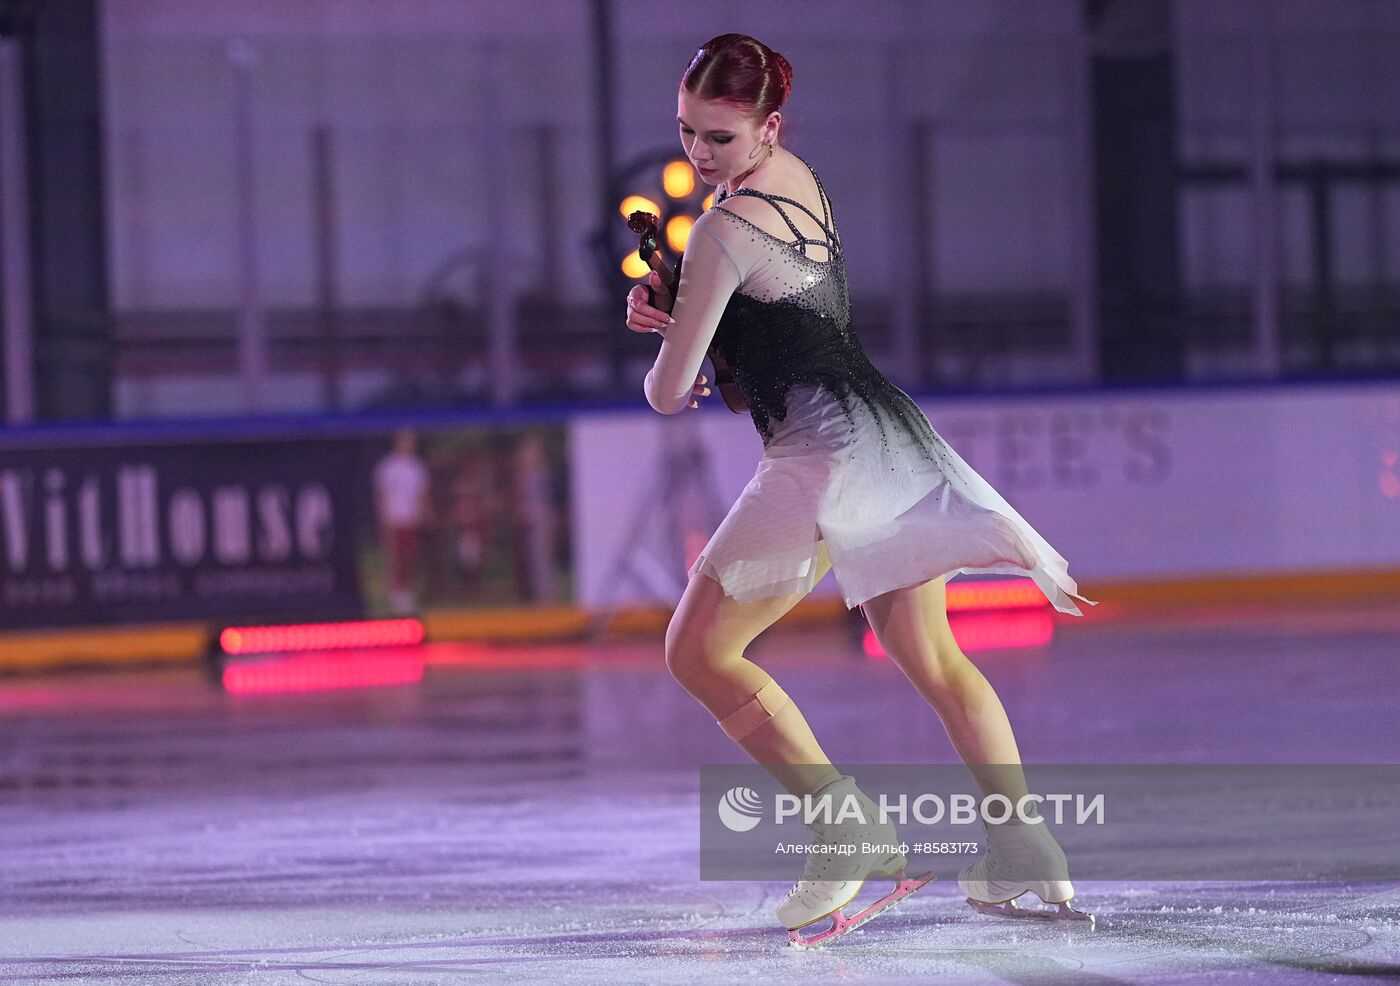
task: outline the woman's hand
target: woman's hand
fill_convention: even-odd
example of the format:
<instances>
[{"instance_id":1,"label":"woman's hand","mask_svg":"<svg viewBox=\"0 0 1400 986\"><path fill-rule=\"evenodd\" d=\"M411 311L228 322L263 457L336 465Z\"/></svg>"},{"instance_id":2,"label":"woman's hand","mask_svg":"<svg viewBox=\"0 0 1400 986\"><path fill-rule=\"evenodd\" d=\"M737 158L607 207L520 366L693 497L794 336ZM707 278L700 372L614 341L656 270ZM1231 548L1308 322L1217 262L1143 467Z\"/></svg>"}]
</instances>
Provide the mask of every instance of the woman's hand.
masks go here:
<instances>
[{"instance_id":1,"label":"woman's hand","mask_svg":"<svg viewBox=\"0 0 1400 986\"><path fill-rule=\"evenodd\" d=\"M655 304L648 303L646 286L636 285L628 292L626 324L629 329L639 333L658 332L673 322L668 313L673 303L670 291L664 284L659 274L653 270L648 276L647 282L653 289Z\"/></svg>"},{"instance_id":2,"label":"woman's hand","mask_svg":"<svg viewBox=\"0 0 1400 986\"><path fill-rule=\"evenodd\" d=\"M692 408L698 408L698 397L708 397L711 393L711 389L704 385L708 382L704 374L699 374L692 389L692 395L688 406Z\"/></svg>"}]
</instances>

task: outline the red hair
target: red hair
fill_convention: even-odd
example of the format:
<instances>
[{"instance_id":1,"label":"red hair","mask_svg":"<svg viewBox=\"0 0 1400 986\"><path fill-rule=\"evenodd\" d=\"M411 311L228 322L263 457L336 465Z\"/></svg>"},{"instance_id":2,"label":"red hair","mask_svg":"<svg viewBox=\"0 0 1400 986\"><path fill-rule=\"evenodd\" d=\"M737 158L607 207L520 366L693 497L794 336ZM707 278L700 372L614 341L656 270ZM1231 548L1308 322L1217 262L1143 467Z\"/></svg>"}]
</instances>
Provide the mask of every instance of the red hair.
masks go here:
<instances>
[{"instance_id":1,"label":"red hair","mask_svg":"<svg viewBox=\"0 0 1400 986\"><path fill-rule=\"evenodd\" d=\"M791 90L792 67L786 58L750 36L730 32L707 41L697 52L682 77L684 89L701 99L727 101L744 107L759 119L763 119L784 104Z\"/></svg>"}]
</instances>

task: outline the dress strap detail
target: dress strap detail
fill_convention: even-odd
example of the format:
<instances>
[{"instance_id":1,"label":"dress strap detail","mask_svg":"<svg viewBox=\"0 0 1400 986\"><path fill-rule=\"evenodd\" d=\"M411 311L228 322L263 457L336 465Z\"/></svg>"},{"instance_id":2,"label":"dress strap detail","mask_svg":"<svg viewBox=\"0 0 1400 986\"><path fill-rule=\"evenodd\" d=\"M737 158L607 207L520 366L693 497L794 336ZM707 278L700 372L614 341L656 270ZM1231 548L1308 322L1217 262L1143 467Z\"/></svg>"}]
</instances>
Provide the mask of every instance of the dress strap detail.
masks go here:
<instances>
[{"instance_id":1,"label":"dress strap detail","mask_svg":"<svg viewBox=\"0 0 1400 986\"><path fill-rule=\"evenodd\" d=\"M807 245L820 245L827 249L829 257L841 251L840 239L832 227L828 199L821 181L809 163L798 155L794 155L807 167L817 185L824 216L819 217L805 205L788 197L747 188L740 188L736 192L717 195L714 202L719 203L740 194L760 198L773 206L787 225L795 238L791 244L794 248L800 247L803 255L807 255ZM826 236L826 240L804 237L779 202L791 204L805 212L819 225Z\"/></svg>"}]
</instances>

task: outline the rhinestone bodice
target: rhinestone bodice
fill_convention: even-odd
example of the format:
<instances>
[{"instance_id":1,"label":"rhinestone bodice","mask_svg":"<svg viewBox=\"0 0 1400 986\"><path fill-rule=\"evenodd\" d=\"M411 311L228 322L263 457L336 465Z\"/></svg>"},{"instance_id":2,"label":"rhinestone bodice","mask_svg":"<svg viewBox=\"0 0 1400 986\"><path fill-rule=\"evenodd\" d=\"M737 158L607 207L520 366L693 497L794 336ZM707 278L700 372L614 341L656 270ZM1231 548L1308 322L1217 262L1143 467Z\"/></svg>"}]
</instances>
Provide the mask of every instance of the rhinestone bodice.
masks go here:
<instances>
[{"instance_id":1,"label":"rhinestone bodice","mask_svg":"<svg viewBox=\"0 0 1400 986\"><path fill-rule=\"evenodd\" d=\"M841 402L849 417L852 397L865 401L883 427L891 420L929 449L934 438L926 419L909 397L887 380L868 359L852 327L844 254L834 226L825 189L813 170L823 208L823 218L792 199L744 188L730 196L717 195L714 211L728 217L731 228L725 232L746 240L745 255L758 258L748 265L748 275L730 298L716 328L713 343L730 367L765 446L773 439L773 422L785 419L787 394L798 385L820 385ZM738 195L759 197L776 208L793 234L792 241L777 237L719 204ZM783 205L796 206L818 222L827 239L804 238ZM826 260L814 260L806 252L812 245L826 246Z\"/></svg>"}]
</instances>

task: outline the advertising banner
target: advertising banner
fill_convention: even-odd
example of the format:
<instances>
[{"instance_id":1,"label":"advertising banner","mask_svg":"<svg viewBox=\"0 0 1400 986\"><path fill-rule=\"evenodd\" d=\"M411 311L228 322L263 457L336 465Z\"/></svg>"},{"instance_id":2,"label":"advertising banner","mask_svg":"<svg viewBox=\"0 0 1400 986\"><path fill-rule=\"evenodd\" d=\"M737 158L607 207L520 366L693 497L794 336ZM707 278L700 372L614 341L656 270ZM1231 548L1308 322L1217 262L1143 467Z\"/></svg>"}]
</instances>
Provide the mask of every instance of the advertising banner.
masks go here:
<instances>
[{"instance_id":1,"label":"advertising banner","mask_svg":"<svg viewBox=\"0 0 1400 986\"><path fill-rule=\"evenodd\" d=\"M273 618L295 614L324 618L354 617L363 609L355 563L357 447L353 441L223 442L10 449L0 452L0 629L50 627L200 618Z\"/></svg>"},{"instance_id":2,"label":"advertising banner","mask_svg":"<svg viewBox=\"0 0 1400 986\"><path fill-rule=\"evenodd\" d=\"M463 424L420 429L380 427L349 434L167 441L131 439L101 443L57 440L40 445L0 446L0 631L201 619L216 621L313 621L410 614L429 608L563 603L571 595L565 441L562 424L545 423L507 427Z\"/></svg>"}]
</instances>

